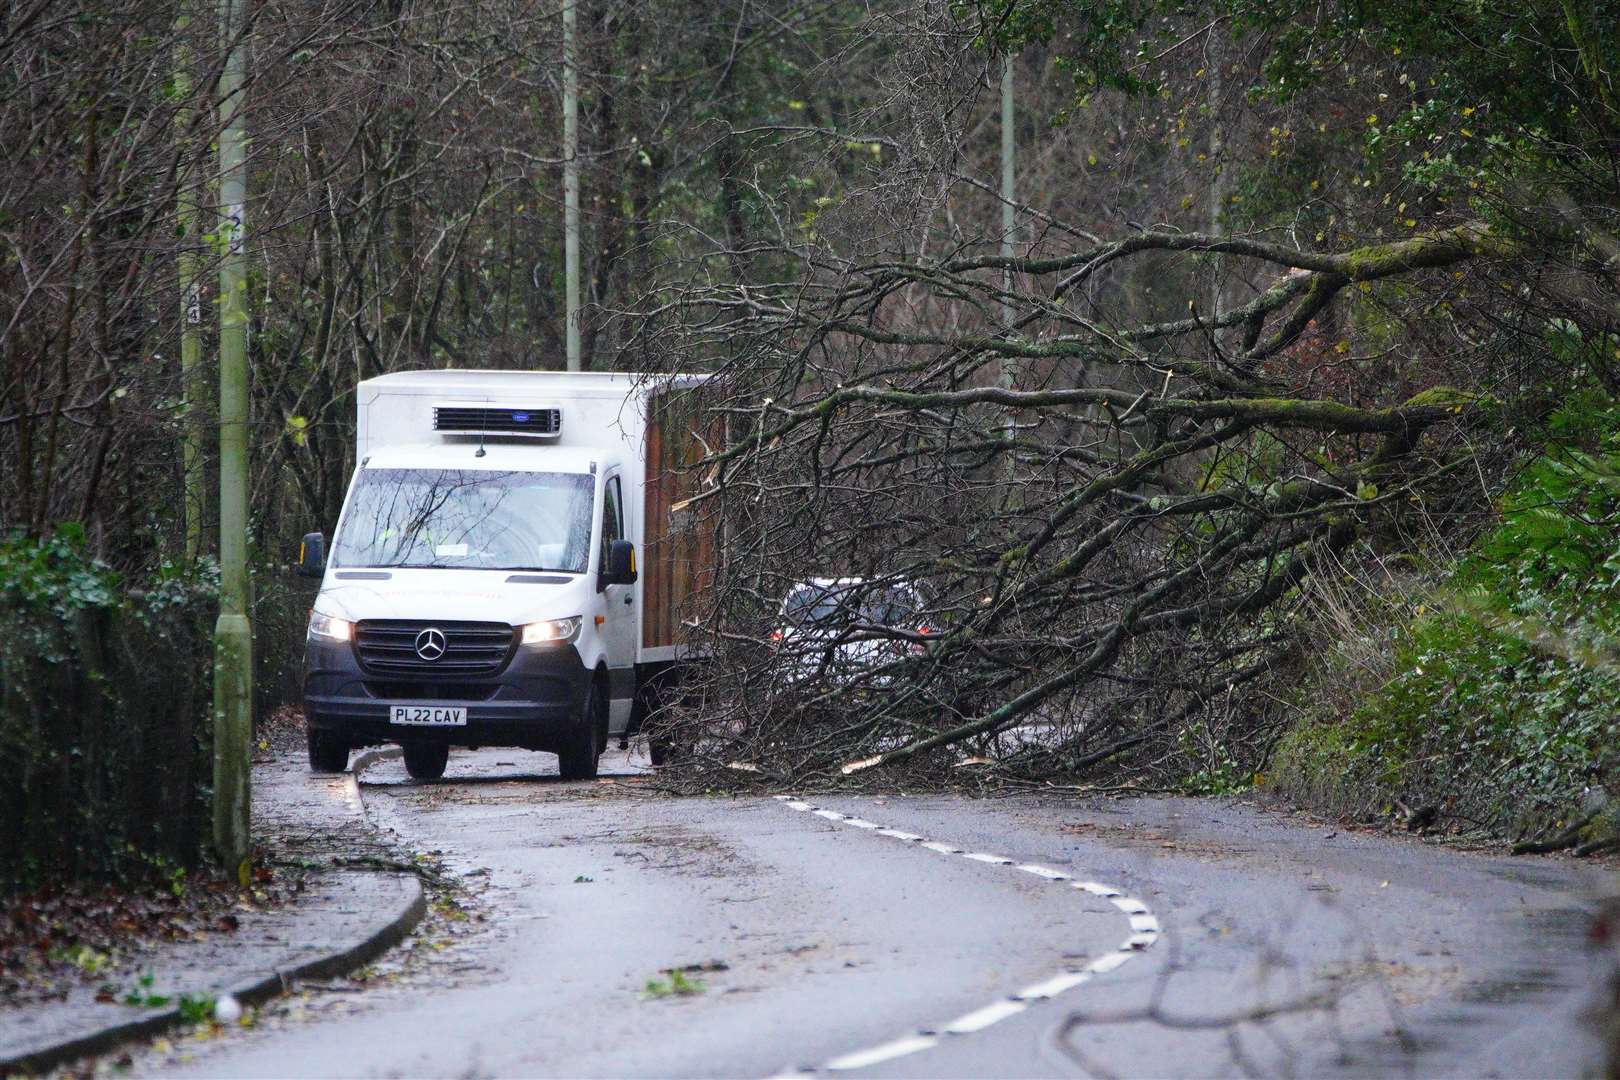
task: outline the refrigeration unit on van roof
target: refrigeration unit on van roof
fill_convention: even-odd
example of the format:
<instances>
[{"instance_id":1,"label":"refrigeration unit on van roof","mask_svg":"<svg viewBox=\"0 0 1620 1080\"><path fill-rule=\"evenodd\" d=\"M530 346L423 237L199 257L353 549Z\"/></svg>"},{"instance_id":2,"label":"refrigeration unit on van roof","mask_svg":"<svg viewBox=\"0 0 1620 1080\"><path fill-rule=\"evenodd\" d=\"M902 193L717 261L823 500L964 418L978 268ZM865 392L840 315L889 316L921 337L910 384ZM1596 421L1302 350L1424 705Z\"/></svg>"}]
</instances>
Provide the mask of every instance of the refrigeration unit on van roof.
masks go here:
<instances>
[{"instance_id":1,"label":"refrigeration unit on van roof","mask_svg":"<svg viewBox=\"0 0 1620 1080\"><path fill-rule=\"evenodd\" d=\"M560 436L562 421L561 408L555 405L513 406L497 405L481 402L452 402L435 403L432 410L434 431L447 435L486 436L556 439Z\"/></svg>"}]
</instances>

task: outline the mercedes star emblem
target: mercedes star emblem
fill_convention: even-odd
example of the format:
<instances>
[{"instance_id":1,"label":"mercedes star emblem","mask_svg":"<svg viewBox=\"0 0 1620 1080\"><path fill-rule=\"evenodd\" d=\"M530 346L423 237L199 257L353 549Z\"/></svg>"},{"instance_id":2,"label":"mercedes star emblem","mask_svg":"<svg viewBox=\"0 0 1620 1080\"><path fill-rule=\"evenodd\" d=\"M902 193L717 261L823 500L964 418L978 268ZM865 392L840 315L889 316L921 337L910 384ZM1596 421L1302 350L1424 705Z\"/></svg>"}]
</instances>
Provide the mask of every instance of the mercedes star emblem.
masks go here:
<instances>
[{"instance_id":1,"label":"mercedes star emblem","mask_svg":"<svg viewBox=\"0 0 1620 1080\"><path fill-rule=\"evenodd\" d=\"M436 628L426 628L415 637L415 652L422 659L426 661L435 661L441 658L446 651L447 643L444 633Z\"/></svg>"}]
</instances>

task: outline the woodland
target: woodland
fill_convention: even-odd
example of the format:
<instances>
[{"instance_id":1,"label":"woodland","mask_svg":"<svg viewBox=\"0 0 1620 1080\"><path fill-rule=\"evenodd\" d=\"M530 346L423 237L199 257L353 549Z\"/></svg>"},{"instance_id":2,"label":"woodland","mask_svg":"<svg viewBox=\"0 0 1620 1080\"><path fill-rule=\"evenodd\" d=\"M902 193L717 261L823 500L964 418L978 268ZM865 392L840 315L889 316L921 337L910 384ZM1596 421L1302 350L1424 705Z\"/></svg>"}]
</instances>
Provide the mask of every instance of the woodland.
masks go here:
<instances>
[{"instance_id":1,"label":"woodland","mask_svg":"<svg viewBox=\"0 0 1620 1080\"><path fill-rule=\"evenodd\" d=\"M714 588L689 615L691 637L717 661L664 696L651 723L676 748L659 782L684 791L820 784L1268 793L1345 818L1591 853L1620 837L1620 305L1620 6L1606 0L1181 0L577 1L585 369L711 373L701 406L728 434L696 461L692 514L712 516L724 539ZM249 265L253 620L260 715L294 704L308 590L290 575L299 535L333 527L353 465L354 384L417 367L561 369L564 361L561 7L550 0L253 0L240 40L250 72L241 94L221 100L218 12L189 0L0 0L0 755L22 775L0 804L23 828L0 840L0 882L127 872L194 860L207 812L209 636L215 601L215 264L225 244L215 148L224 116L240 112L251 136L243 235ZM772 643L787 591L817 576L916 591L915 620L851 621L839 634L884 658L847 672Z\"/></svg>"}]
</instances>

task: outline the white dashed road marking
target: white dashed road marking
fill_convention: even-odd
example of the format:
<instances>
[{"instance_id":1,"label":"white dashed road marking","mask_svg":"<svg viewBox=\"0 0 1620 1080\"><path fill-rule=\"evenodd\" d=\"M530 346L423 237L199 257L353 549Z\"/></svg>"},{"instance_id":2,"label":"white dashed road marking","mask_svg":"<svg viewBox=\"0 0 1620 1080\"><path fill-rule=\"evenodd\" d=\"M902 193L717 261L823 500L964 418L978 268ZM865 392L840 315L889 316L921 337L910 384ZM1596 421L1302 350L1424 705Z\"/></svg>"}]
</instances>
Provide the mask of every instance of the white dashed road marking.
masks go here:
<instances>
[{"instance_id":1,"label":"white dashed road marking","mask_svg":"<svg viewBox=\"0 0 1620 1080\"><path fill-rule=\"evenodd\" d=\"M1027 1006L1024 1002L1010 999L993 1003L969 1013L948 1023L942 1030L949 1034L966 1034L981 1030L1023 1011Z\"/></svg>"},{"instance_id":2,"label":"white dashed road marking","mask_svg":"<svg viewBox=\"0 0 1620 1080\"><path fill-rule=\"evenodd\" d=\"M1131 952L1135 950L1126 945L1121 951L1103 955L1087 966L1090 971L1099 974L1111 971L1119 967L1131 958Z\"/></svg>"},{"instance_id":3,"label":"white dashed road marking","mask_svg":"<svg viewBox=\"0 0 1620 1080\"><path fill-rule=\"evenodd\" d=\"M929 1048L937 1044L938 1038L928 1035L916 1035L902 1038L867 1049L844 1055L825 1064L822 1068L832 1071L844 1071L865 1068Z\"/></svg>"},{"instance_id":4,"label":"white dashed road marking","mask_svg":"<svg viewBox=\"0 0 1620 1080\"><path fill-rule=\"evenodd\" d=\"M1080 968L1062 972L1008 997L989 1004L937 1027L925 1027L896 1039L849 1053L788 1075L809 1075L824 1071L839 1072L866 1068L931 1048L953 1037L977 1032L1024 1011L1032 1003L1050 999L1120 967L1136 953L1155 944L1162 930L1146 904L1107 884L1090 881L1075 881L1066 873L1035 864L1019 864L1005 856L974 852L815 805L791 796L775 796L785 807L916 845L921 848L990 865L1004 866L1054 882L1063 882L1076 889L1110 901L1116 909L1128 916L1132 933L1113 951L1103 954Z\"/></svg>"}]
</instances>

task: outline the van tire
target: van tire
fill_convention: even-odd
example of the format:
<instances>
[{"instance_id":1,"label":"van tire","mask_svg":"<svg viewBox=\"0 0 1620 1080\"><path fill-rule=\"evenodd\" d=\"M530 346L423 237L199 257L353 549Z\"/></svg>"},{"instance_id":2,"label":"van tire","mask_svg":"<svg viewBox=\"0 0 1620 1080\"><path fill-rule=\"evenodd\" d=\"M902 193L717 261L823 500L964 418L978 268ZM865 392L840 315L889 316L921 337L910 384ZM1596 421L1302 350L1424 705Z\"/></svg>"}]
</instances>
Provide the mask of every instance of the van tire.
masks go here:
<instances>
[{"instance_id":1,"label":"van tire","mask_svg":"<svg viewBox=\"0 0 1620 1080\"><path fill-rule=\"evenodd\" d=\"M350 749L349 741L334 733L322 731L310 726L306 730L309 767L313 773L343 773L347 768Z\"/></svg>"},{"instance_id":2,"label":"van tire","mask_svg":"<svg viewBox=\"0 0 1620 1080\"><path fill-rule=\"evenodd\" d=\"M402 744L404 760L407 772L412 778L422 780L434 780L442 777L446 769L450 747L448 743L413 741Z\"/></svg>"},{"instance_id":3,"label":"van tire","mask_svg":"<svg viewBox=\"0 0 1620 1080\"><path fill-rule=\"evenodd\" d=\"M586 780L595 778L598 773L598 762L603 746L603 735L606 725L606 700L600 680L593 678L588 688L580 717L575 730L557 752L560 776L564 780Z\"/></svg>"}]
</instances>

